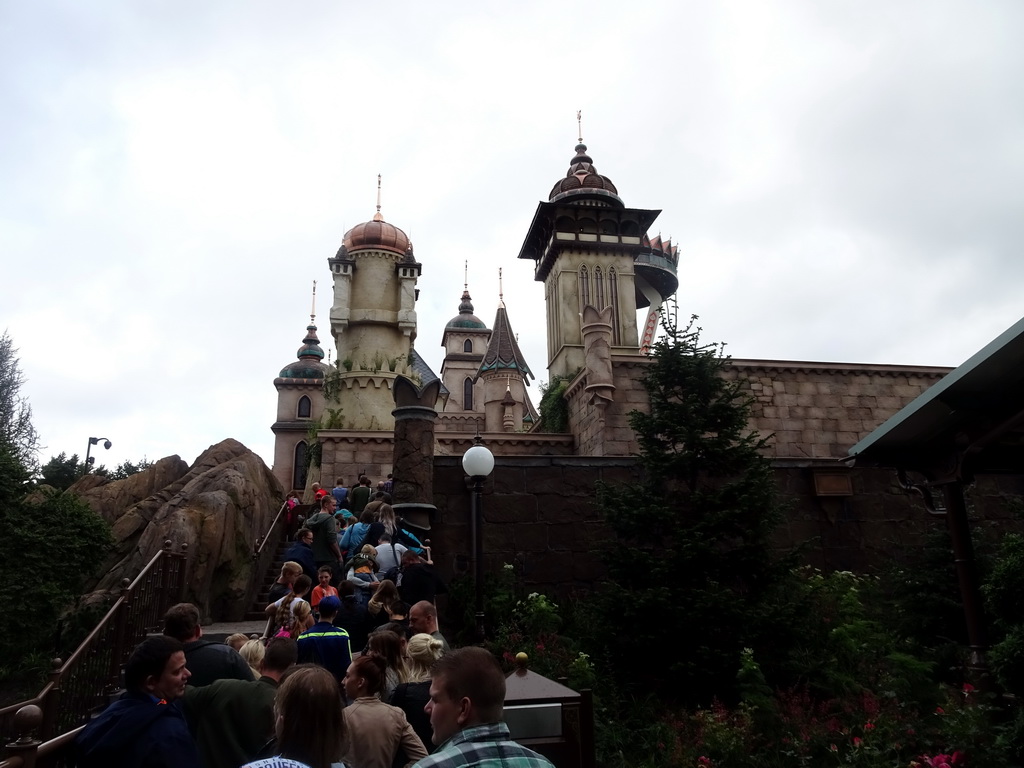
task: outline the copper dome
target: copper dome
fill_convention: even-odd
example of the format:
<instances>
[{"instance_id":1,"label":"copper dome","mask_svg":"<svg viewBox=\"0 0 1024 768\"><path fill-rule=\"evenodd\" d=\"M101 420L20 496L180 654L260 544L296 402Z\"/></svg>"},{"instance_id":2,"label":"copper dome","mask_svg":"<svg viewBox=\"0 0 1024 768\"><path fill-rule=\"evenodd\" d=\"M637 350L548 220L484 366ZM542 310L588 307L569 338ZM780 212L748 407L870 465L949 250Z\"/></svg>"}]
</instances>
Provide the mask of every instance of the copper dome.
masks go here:
<instances>
[{"instance_id":1,"label":"copper dome","mask_svg":"<svg viewBox=\"0 0 1024 768\"><path fill-rule=\"evenodd\" d=\"M343 248L349 252L371 248L389 251L402 255L412 254L412 246L407 234L397 227L384 221L378 212L373 220L359 224L345 233L343 240Z\"/></svg>"},{"instance_id":2,"label":"copper dome","mask_svg":"<svg viewBox=\"0 0 1024 768\"><path fill-rule=\"evenodd\" d=\"M576 155L570 160L570 166L565 178L559 180L553 187L549 196L549 202L577 196L604 199L619 207L623 207L623 203L610 179L599 174L591 158L586 154L587 146L581 143L576 146Z\"/></svg>"}]
</instances>

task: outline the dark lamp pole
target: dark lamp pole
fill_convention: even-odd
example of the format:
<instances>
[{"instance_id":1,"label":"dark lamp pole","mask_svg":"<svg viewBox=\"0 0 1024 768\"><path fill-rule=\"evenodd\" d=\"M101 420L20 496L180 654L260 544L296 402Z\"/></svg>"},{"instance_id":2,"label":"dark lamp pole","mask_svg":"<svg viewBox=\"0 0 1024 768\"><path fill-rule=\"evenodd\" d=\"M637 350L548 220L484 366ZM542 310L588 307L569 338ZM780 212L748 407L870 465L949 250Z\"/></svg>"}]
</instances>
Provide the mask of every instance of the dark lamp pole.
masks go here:
<instances>
[{"instance_id":1,"label":"dark lamp pole","mask_svg":"<svg viewBox=\"0 0 1024 768\"><path fill-rule=\"evenodd\" d=\"M477 435L476 444L468 449L462 460L463 468L472 481L470 527L471 535L476 608L476 627L477 641L482 643L485 637L483 595L482 581L483 577L482 514L482 503L481 498L483 481L492 473L494 466L494 456L482 443L481 438Z\"/></svg>"},{"instance_id":2,"label":"dark lamp pole","mask_svg":"<svg viewBox=\"0 0 1024 768\"><path fill-rule=\"evenodd\" d=\"M103 440L103 446L107 451L113 446L109 438L89 437L85 462L85 472L88 473L91 469L91 465L95 462L95 457L90 457L91 447L98 444Z\"/></svg>"}]
</instances>

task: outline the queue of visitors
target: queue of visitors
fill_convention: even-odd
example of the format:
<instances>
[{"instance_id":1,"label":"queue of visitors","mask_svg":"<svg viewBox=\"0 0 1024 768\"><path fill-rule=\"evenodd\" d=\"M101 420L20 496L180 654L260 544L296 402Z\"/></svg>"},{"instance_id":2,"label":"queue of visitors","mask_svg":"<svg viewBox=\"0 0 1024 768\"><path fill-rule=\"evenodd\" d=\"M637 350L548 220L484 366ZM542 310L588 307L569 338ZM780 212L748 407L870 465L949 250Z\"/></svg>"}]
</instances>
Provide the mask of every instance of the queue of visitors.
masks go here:
<instances>
[{"instance_id":1,"label":"queue of visitors","mask_svg":"<svg viewBox=\"0 0 1024 768\"><path fill-rule=\"evenodd\" d=\"M167 610L162 635L148 638L135 649L124 670L125 694L82 730L73 747L72 763L83 768L103 766L189 768L499 768L554 768L544 757L512 741L502 718L506 682L496 659L481 647L451 649L439 629L436 596L446 588L434 573L429 549L406 530L390 505L391 476L374 492L366 476L350 489L340 479L330 493L314 485L319 507L299 527L266 605L267 625L262 636L231 635L222 643L204 638L198 607L184 602Z\"/></svg>"}]
</instances>

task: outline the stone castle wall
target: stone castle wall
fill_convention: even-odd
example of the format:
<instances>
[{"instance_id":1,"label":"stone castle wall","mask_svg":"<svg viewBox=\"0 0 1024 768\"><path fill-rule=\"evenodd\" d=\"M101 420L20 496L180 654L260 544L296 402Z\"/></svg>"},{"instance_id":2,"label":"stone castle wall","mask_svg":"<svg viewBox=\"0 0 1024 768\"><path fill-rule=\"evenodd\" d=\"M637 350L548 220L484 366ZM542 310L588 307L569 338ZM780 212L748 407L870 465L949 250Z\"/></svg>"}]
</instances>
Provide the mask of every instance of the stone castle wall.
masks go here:
<instances>
[{"instance_id":1,"label":"stone castle wall","mask_svg":"<svg viewBox=\"0 0 1024 768\"><path fill-rule=\"evenodd\" d=\"M809 460L845 458L851 447L949 372L951 368L818 363L754 360L733 360L725 370L726 379L742 379L753 397L751 426L763 435L773 434L773 457Z\"/></svg>"},{"instance_id":2,"label":"stone castle wall","mask_svg":"<svg viewBox=\"0 0 1024 768\"><path fill-rule=\"evenodd\" d=\"M614 484L640 480L642 471L637 460L624 457L584 458L568 457L497 457L493 475L486 481L482 498L485 570L496 571L506 563L515 564L527 587L562 595L598 584L606 575L601 545L612 536L596 503L595 484L599 481ZM919 498L899 489L892 470L858 469L848 471L853 494L845 496L818 496L814 467L777 463L775 470L785 516L775 535L775 546L782 552L802 546L801 561L820 569L866 572L889 565L945 527L945 518L928 514ZM434 458L434 492L438 515L429 537L439 575L448 580L468 571L470 560L470 493L459 456ZM974 537L1024 530L1024 524L1013 510L1013 499L1024 496L1024 477L1015 476L983 477L968 490L968 503L977 522Z\"/></svg>"},{"instance_id":3,"label":"stone castle wall","mask_svg":"<svg viewBox=\"0 0 1024 768\"><path fill-rule=\"evenodd\" d=\"M587 390L588 378L586 369L580 372L570 383L565 395L568 405L570 430L573 434L576 456L634 456L638 451L638 445L629 422L630 413L635 410L647 410L648 398L642 382L643 373L652 358L640 355L612 355L612 371L615 388L612 401L606 405L599 405L591 402L591 397Z\"/></svg>"}]
</instances>

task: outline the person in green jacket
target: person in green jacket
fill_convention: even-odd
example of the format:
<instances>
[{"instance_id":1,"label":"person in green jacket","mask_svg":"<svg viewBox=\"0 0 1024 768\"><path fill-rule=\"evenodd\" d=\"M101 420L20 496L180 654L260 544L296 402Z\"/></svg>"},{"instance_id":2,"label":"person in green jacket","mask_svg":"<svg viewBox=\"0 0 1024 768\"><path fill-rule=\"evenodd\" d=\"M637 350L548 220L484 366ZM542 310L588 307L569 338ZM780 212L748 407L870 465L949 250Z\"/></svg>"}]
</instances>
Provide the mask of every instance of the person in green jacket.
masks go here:
<instances>
[{"instance_id":1,"label":"person in green jacket","mask_svg":"<svg viewBox=\"0 0 1024 768\"><path fill-rule=\"evenodd\" d=\"M277 637L269 641L260 668L261 678L255 681L222 679L203 687L186 687L184 699L184 711L190 730L195 737L204 768L235 768L257 758L261 750L274 735L274 702L278 684L285 671L297 662L297 642L289 638Z\"/></svg>"}]
</instances>

